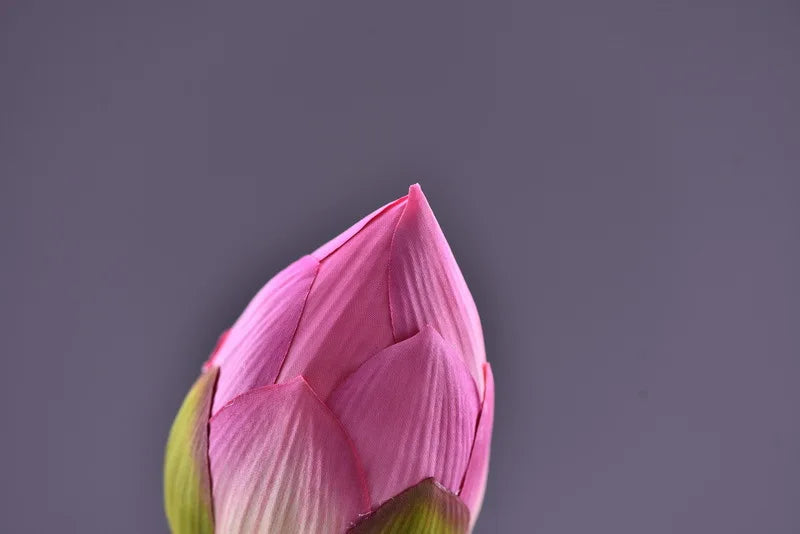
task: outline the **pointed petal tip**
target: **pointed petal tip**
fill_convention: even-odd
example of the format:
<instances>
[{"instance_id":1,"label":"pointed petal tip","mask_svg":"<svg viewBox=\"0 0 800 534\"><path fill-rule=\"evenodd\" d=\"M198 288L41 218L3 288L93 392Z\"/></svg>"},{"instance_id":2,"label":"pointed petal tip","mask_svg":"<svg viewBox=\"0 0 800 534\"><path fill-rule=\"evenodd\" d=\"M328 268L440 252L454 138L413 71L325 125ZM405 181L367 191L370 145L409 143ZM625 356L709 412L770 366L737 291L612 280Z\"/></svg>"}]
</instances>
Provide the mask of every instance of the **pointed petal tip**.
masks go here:
<instances>
[{"instance_id":1,"label":"pointed petal tip","mask_svg":"<svg viewBox=\"0 0 800 534\"><path fill-rule=\"evenodd\" d=\"M448 343L456 345L467 363L480 390L484 389L481 365L486 359L480 320L474 301L445 236L418 183L409 187L408 200L393 237L391 251L389 299L393 332L396 340L405 339L413 335L426 323L431 323Z\"/></svg>"},{"instance_id":2,"label":"pointed petal tip","mask_svg":"<svg viewBox=\"0 0 800 534\"><path fill-rule=\"evenodd\" d=\"M325 411L330 412L330 408L326 404L303 375L299 375L287 382L289 384L293 384L303 392L301 394L307 394L314 399L323 407Z\"/></svg>"},{"instance_id":3,"label":"pointed petal tip","mask_svg":"<svg viewBox=\"0 0 800 534\"><path fill-rule=\"evenodd\" d=\"M308 395L313 398L318 398L313 389L303 375L298 375L284 382L274 384L271 386L282 386L289 392L296 395Z\"/></svg>"},{"instance_id":4,"label":"pointed petal tip","mask_svg":"<svg viewBox=\"0 0 800 534\"><path fill-rule=\"evenodd\" d=\"M268 391L273 390L281 390L288 394L296 394L309 393L314 395L313 391L303 376L297 376L289 380L277 383L272 383L252 388L231 398L215 412L211 416L209 422L212 422L220 417L223 413ZM215 366L211 369L217 369Z\"/></svg>"},{"instance_id":5,"label":"pointed petal tip","mask_svg":"<svg viewBox=\"0 0 800 534\"><path fill-rule=\"evenodd\" d=\"M425 323L420 330L416 335L411 337L417 337L421 341L426 341L443 340L443 337L441 335L431 323Z\"/></svg>"},{"instance_id":6,"label":"pointed petal tip","mask_svg":"<svg viewBox=\"0 0 800 534\"><path fill-rule=\"evenodd\" d=\"M447 341L432 323L425 323L419 331L406 339L398 341L398 343L406 343L410 346L415 346L414 355L421 360L427 358L430 353L436 351L442 353L444 357L448 358L455 364L460 366L463 365L469 373L469 367L463 359L457 346Z\"/></svg>"},{"instance_id":7,"label":"pointed petal tip","mask_svg":"<svg viewBox=\"0 0 800 534\"><path fill-rule=\"evenodd\" d=\"M409 190L406 199L406 212L410 212L412 214L416 214L422 212L432 212L426 196L423 192L421 187L417 182L409 187Z\"/></svg>"}]
</instances>

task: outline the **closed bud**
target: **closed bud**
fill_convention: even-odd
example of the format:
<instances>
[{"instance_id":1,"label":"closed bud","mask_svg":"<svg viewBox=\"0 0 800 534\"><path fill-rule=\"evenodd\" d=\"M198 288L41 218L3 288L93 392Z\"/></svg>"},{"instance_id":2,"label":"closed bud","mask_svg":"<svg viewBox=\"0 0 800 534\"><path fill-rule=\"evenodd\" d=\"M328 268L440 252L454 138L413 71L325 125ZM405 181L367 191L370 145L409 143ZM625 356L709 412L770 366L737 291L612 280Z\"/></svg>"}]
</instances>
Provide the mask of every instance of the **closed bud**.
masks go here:
<instances>
[{"instance_id":1,"label":"closed bud","mask_svg":"<svg viewBox=\"0 0 800 534\"><path fill-rule=\"evenodd\" d=\"M327 533L469 533L480 509L486 483L494 401L494 387L476 307L451 251L420 187L414 184L407 195L373 212L336 238L282 270L261 289L221 339L179 412L168 439L165 472L166 515L174 534Z\"/></svg>"}]
</instances>

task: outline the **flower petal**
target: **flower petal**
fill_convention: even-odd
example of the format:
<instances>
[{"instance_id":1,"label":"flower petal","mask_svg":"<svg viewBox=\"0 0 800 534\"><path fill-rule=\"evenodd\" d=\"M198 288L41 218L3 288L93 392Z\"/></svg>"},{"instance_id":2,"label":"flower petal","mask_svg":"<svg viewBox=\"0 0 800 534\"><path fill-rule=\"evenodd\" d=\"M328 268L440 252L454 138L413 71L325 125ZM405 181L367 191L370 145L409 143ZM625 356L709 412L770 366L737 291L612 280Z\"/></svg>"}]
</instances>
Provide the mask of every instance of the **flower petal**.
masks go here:
<instances>
[{"instance_id":1,"label":"flower petal","mask_svg":"<svg viewBox=\"0 0 800 534\"><path fill-rule=\"evenodd\" d=\"M302 374L320 396L325 399L338 381L356 369L363 361L394 342L389 314L387 271L391 238L404 205L401 199L370 220L337 249L321 261L318 275L312 287L294 340L279 378L280 383Z\"/></svg>"},{"instance_id":2,"label":"flower petal","mask_svg":"<svg viewBox=\"0 0 800 534\"><path fill-rule=\"evenodd\" d=\"M479 399L474 382L459 355L429 326L415 336L389 347L368 360L334 390L328 403L352 438L363 462L373 505L380 503L424 478L433 476L452 492L458 490L469 459L479 408Z\"/></svg>"},{"instance_id":3,"label":"flower petal","mask_svg":"<svg viewBox=\"0 0 800 534\"><path fill-rule=\"evenodd\" d=\"M486 361L482 331L476 306L450 248L426 199L418 185L413 185L410 189L404 211L399 221L392 245L390 269L390 299L392 323L396 340L403 339L413 334L426 324L432 324L444 338L458 347L479 387L482 391L481 365Z\"/></svg>"},{"instance_id":4,"label":"flower petal","mask_svg":"<svg viewBox=\"0 0 800 534\"><path fill-rule=\"evenodd\" d=\"M312 256L321 261L334 252L356 234L371 221L378 216L389 209L405 202L406 197L404 196L379 208L363 218L333 239L321 246L312 253Z\"/></svg>"},{"instance_id":5,"label":"flower petal","mask_svg":"<svg viewBox=\"0 0 800 534\"><path fill-rule=\"evenodd\" d=\"M351 444L340 424L301 377L286 384L266 386L239 396L217 413L211 420L209 456L214 487L214 506L217 534L255 533L343 533L354 517L368 509L368 501L362 472Z\"/></svg>"},{"instance_id":6,"label":"flower petal","mask_svg":"<svg viewBox=\"0 0 800 534\"><path fill-rule=\"evenodd\" d=\"M164 476L164 493L166 514L173 534L213 534L214 528L212 513L211 488L208 461L208 424L215 384L218 376L218 368L211 368L199 377L185 398L171 428L166 449Z\"/></svg>"},{"instance_id":7,"label":"flower petal","mask_svg":"<svg viewBox=\"0 0 800 534\"><path fill-rule=\"evenodd\" d=\"M306 256L293 263L270 280L252 300L221 343L213 358L213 363L221 368L218 386L214 401L213 413L217 413L226 403L236 396L257 387L274 383L281 368L300 319L307 296L318 270L319 262L311 256Z\"/></svg>"},{"instance_id":8,"label":"flower petal","mask_svg":"<svg viewBox=\"0 0 800 534\"><path fill-rule=\"evenodd\" d=\"M469 507L473 524L480 511L485 491L488 473L492 426L494 414L494 380L490 365L485 362L483 369L485 376L485 390L483 403L470 460L465 474L464 481L460 493L460 497Z\"/></svg>"},{"instance_id":9,"label":"flower petal","mask_svg":"<svg viewBox=\"0 0 800 534\"><path fill-rule=\"evenodd\" d=\"M349 530L347 534L403 534L414 533L437 534L465 534L469 527L469 510L458 497L439 484L432 478L428 478L383 503L376 511L360 520L356 525Z\"/></svg>"}]
</instances>

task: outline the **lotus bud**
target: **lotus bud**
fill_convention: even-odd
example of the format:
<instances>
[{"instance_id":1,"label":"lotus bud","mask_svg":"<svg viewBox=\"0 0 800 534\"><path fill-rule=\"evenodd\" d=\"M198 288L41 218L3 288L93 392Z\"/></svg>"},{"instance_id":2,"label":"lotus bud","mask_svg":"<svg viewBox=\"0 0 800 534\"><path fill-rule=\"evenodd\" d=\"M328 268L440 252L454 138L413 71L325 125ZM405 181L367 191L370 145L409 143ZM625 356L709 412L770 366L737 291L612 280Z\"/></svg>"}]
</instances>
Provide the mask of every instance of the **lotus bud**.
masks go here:
<instances>
[{"instance_id":1,"label":"lotus bud","mask_svg":"<svg viewBox=\"0 0 800 534\"><path fill-rule=\"evenodd\" d=\"M470 533L481 506L486 484L493 415L494 387L476 307L444 236L418 184L405 196L380 208L331 241L282 270L260 290L218 344L178 412L167 442L164 485L166 514L173 534L330 533Z\"/></svg>"}]
</instances>

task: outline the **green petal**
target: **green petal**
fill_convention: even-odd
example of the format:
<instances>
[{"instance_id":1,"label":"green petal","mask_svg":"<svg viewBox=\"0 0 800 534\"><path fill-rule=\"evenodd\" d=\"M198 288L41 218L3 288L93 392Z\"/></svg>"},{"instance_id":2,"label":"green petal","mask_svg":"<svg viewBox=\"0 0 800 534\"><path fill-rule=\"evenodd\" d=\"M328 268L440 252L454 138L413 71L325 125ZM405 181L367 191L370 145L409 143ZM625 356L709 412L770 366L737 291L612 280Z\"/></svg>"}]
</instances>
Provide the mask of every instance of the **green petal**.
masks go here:
<instances>
[{"instance_id":1,"label":"green petal","mask_svg":"<svg viewBox=\"0 0 800 534\"><path fill-rule=\"evenodd\" d=\"M469 511L465 504L455 495L439 484L432 478L428 478L383 503L377 510L362 519L349 530L349 534L404 534L415 533L438 534L460 534L468 532L469 524Z\"/></svg>"},{"instance_id":2,"label":"green petal","mask_svg":"<svg viewBox=\"0 0 800 534\"><path fill-rule=\"evenodd\" d=\"M199 377L187 395L173 423L168 440L166 450L164 481L165 511L173 534L213 534L214 528L208 457L208 425L215 386L220 369L215 367L208 370Z\"/></svg>"}]
</instances>

